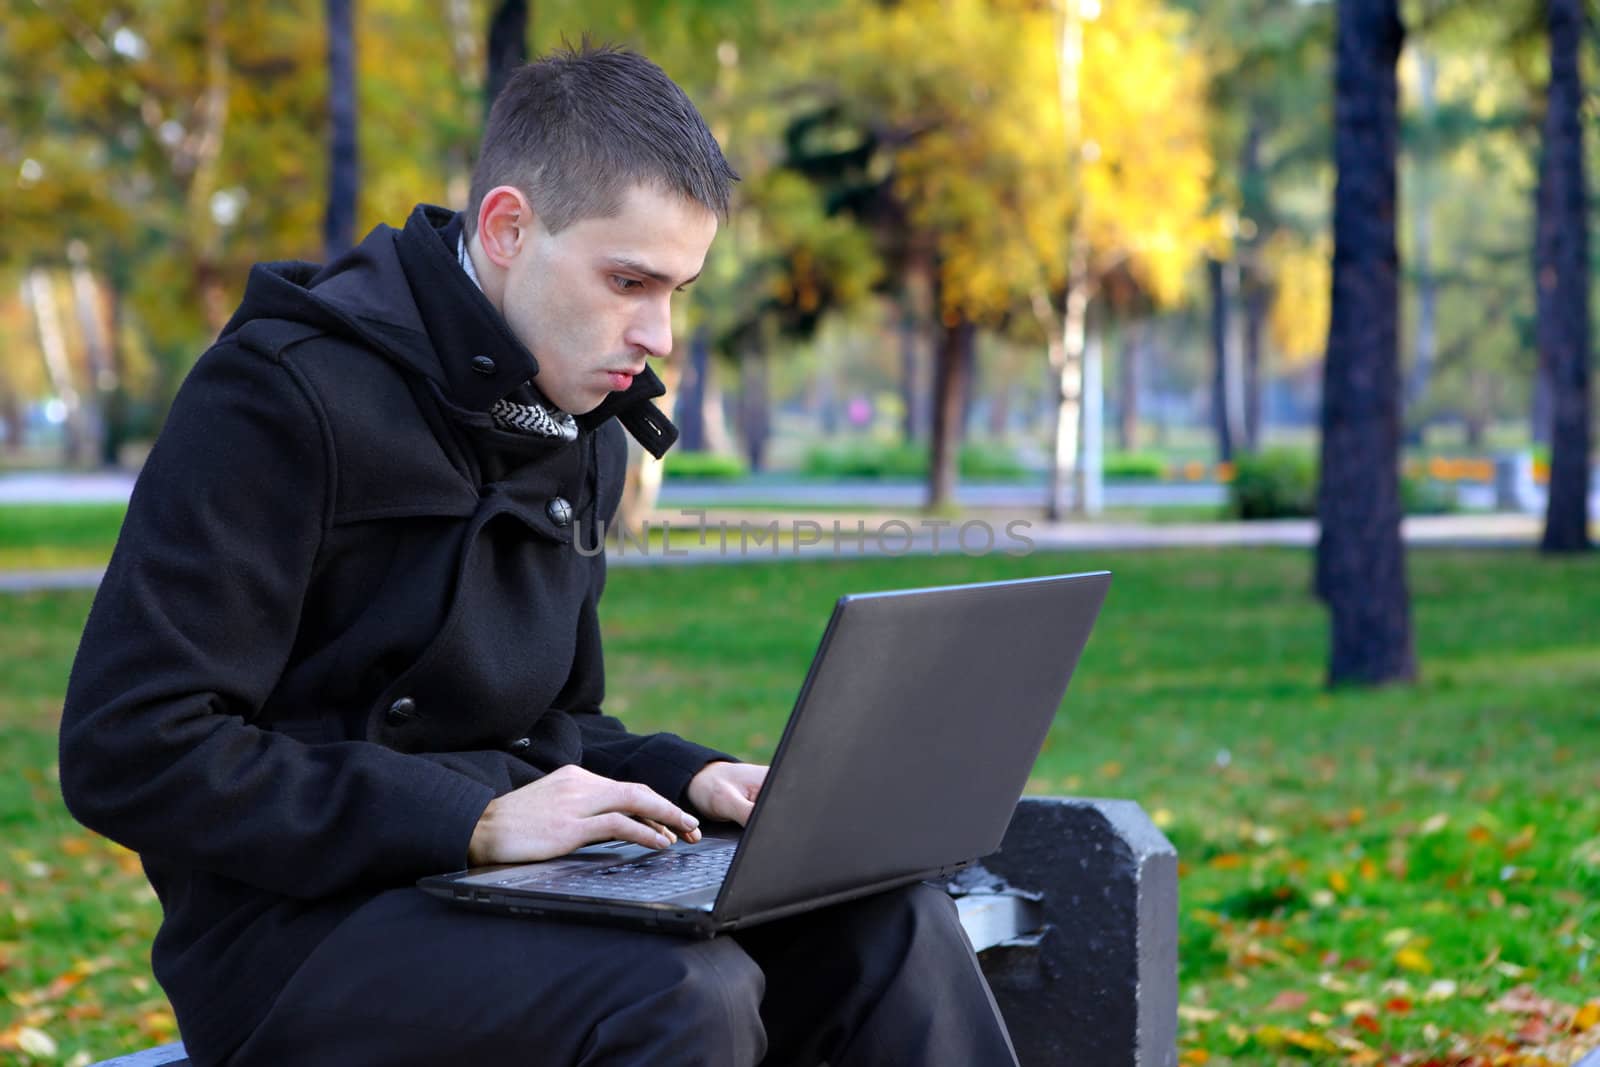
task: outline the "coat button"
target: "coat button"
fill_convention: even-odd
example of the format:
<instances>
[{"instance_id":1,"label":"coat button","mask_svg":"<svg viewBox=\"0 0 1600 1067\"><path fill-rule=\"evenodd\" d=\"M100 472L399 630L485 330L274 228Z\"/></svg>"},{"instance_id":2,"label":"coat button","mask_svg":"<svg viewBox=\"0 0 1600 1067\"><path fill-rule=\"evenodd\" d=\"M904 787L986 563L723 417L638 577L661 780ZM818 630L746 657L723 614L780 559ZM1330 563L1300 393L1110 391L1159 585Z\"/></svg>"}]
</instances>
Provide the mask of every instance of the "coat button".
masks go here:
<instances>
[{"instance_id":1,"label":"coat button","mask_svg":"<svg viewBox=\"0 0 1600 1067\"><path fill-rule=\"evenodd\" d=\"M509 746L511 750L519 752L527 750L531 747L531 739L527 737L522 737L511 742Z\"/></svg>"},{"instance_id":2,"label":"coat button","mask_svg":"<svg viewBox=\"0 0 1600 1067\"><path fill-rule=\"evenodd\" d=\"M493 375L496 370L496 362L491 357L484 355L480 355L472 358L471 363L472 369L478 373L484 375Z\"/></svg>"},{"instance_id":3,"label":"coat button","mask_svg":"<svg viewBox=\"0 0 1600 1067\"><path fill-rule=\"evenodd\" d=\"M565 527L569 525L574 515L570 504L565 498L558 496L551 499L547 504L546 511L549 518L559 527Z\"/></svg>"},{"instance_id":4,"label":"coat button","mask_svg":"<svg viewBox=\"0 0 1600 1067\"><path fill-rule=\"evenodd\" d=\"M398 726L408 722L416 716L416 703L411 697L401 697L393 702L385 713L385 720L389 725Z\"/></svg>"}]
</instances>

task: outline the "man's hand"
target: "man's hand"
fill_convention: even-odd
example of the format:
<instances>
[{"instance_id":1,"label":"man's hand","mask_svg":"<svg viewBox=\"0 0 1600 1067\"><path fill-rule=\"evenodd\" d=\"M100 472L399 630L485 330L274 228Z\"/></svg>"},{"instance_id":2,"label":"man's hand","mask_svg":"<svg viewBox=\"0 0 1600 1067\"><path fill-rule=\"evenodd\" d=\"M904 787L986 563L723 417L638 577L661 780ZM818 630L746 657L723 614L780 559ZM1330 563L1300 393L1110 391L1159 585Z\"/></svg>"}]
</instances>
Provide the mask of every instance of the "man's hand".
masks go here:
<instances>
[{"instance_id":1,"label":"man's hand","mask_svg":"<svg viewBox=\"0 0 1600 1067\"><path fill-rule=\"evenodd\" d=\"M587 844L616 839L660 849L676 840L675 830L691 843L700 840L699 821L643 784L622 782L599 776L576 765L566 765L521 788L492 800L479 820L469 844L468 861L470 865L529 862L559 857Z\"/></svg>"},{"instance_id":2,"label":"man's hand","mask_svg":"<svg viewBox=\"0 0 1600 1067\"><path fill-rule=\"evenodd\" d=\"M735 822L742 826L746 824L767 774L768 766L717 761L708 764L692 778L687 788L687 798L691 806L707 818Z\"/></svg>"}]
</instances>

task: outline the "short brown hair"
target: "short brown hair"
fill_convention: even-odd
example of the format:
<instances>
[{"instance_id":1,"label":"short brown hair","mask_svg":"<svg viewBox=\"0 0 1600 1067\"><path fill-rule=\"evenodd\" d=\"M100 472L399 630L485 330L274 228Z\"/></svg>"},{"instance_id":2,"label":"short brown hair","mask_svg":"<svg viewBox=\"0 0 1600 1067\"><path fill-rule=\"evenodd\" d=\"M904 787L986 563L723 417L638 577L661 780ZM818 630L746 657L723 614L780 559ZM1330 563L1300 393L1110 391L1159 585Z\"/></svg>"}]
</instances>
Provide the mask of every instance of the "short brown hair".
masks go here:
<instances>
[{"instance_id":1,"label":"short brown hair","mask_svg":"<svg viewBox=\"0 0 1600 1067\"><path fill-rule=\"evenodd\" d=\"M492 105L473 178L465 221L468 235L473 234L483 197L496 186L511 185L523 190L548 232L555 233L584 218L615 215L627 187L650 182L697 202L725 220L733 182L739 180L695 106L659 66L639 54L614 46L595 46L584 40L577 48L564 47L515 71Z\"/></svg>"}]
</instances>

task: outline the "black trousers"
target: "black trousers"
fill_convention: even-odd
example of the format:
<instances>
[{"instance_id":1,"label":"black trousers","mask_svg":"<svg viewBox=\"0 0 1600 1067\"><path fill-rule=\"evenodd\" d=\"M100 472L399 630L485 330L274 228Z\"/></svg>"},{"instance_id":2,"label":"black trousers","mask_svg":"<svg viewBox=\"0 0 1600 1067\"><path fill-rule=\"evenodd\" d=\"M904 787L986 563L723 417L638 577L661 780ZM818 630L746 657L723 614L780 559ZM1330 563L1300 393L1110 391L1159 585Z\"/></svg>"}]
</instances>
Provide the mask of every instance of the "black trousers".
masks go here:
<instances>
[{"instance_id":1,"label":"black trousers","mask_svg":"<svg viewBox=\"0 0 1600 1067\"><path fill-rule=\"evenodd\" d=\"M1016 1067L1015 1052L952 902L941 889L918 885L804 914L707 941L603 927L516 919L464 911L408 887L379 894L339 926L291 979L260 1026L228 1060L228 1067L465 1065L711 1067Z\"/></svg>"}]
</instances>

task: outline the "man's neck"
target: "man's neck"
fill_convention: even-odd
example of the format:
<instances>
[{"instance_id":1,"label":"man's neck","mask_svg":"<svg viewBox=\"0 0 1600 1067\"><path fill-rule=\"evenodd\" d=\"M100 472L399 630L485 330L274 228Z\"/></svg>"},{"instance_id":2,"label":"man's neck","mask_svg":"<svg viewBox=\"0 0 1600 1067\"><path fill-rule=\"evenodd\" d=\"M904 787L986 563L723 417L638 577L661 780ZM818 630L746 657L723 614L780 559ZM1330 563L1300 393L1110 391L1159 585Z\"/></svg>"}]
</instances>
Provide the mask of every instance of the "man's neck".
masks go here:
<instances>
[{"instance_id":1,"label":"man's neck","mask_svg":"<svg viewBox=\"0 0 1600 1067\"><path fill-rule=\"evenodd\" d=\"M497 312L503 312L504 273L491 262L484 253L476 231L469 237L464 236L467 255L473 267L475 274L474 280Z\"/></svg>"}]
</instances>

